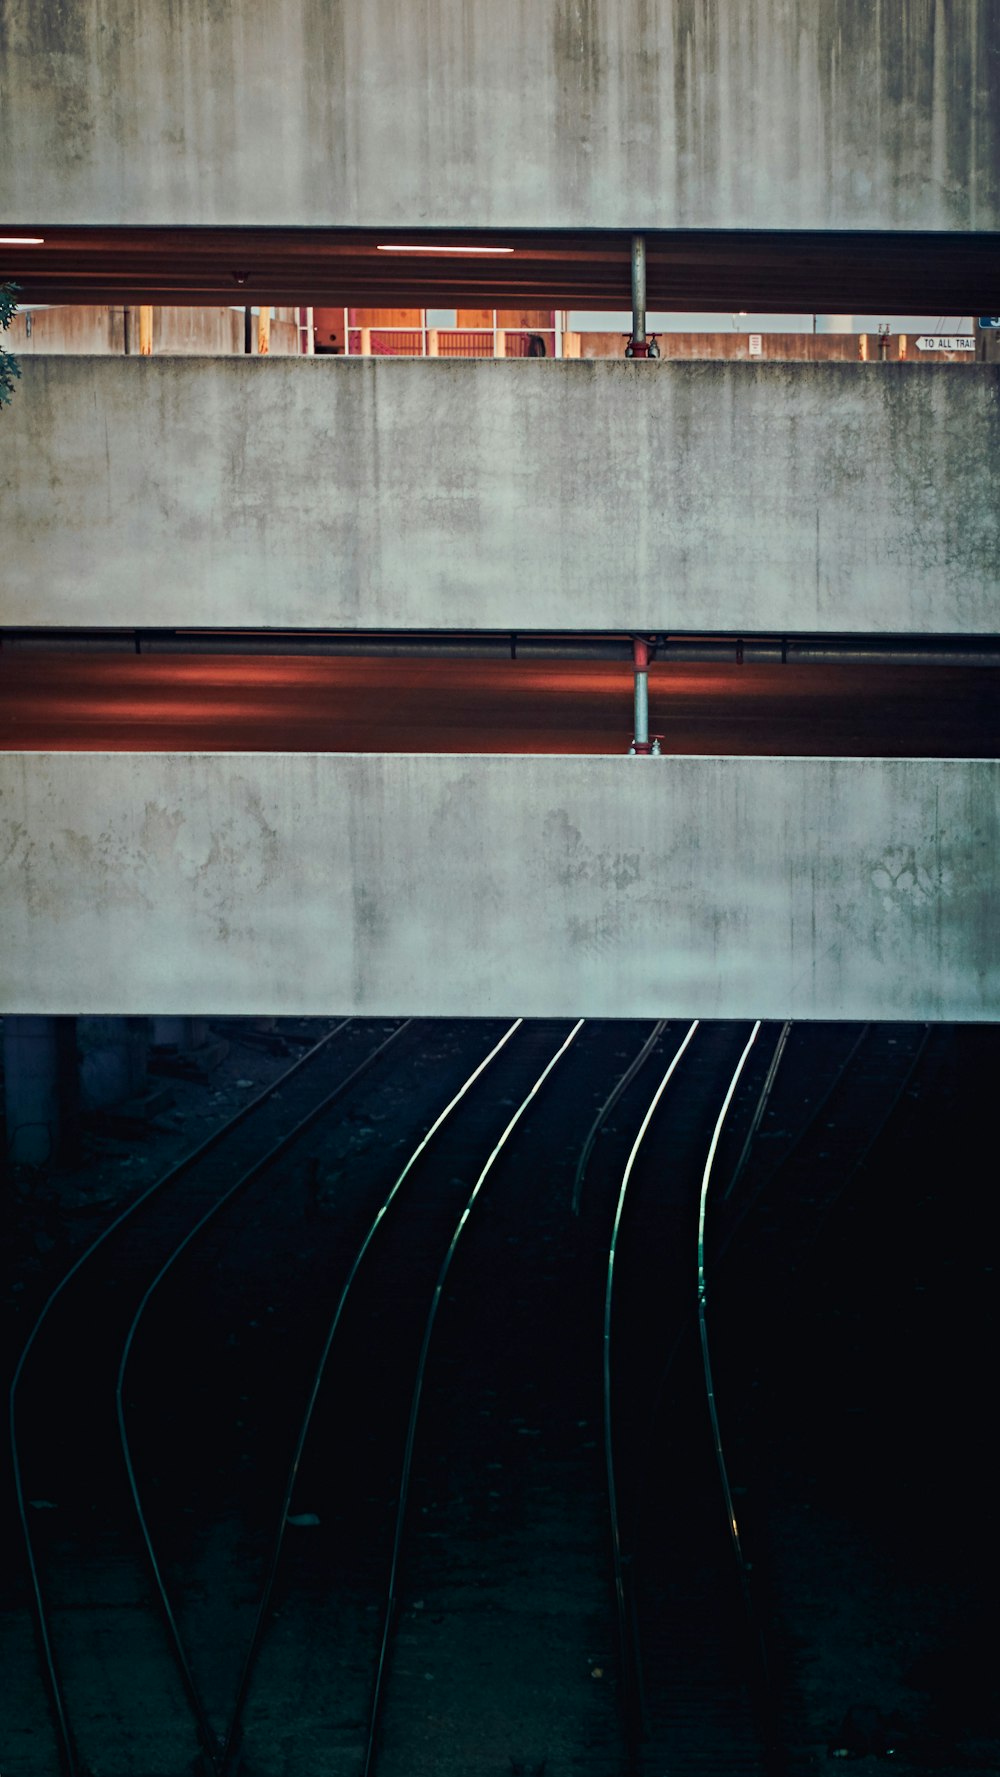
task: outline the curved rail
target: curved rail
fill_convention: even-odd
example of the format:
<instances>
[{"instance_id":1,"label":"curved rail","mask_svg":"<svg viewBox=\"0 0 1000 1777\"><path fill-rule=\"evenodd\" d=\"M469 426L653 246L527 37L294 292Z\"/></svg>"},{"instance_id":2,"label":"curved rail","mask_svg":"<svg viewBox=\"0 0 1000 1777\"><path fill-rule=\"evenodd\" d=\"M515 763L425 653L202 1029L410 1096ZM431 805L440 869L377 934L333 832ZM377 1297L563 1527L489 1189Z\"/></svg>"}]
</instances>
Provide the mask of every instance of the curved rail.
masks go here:
<instances>
[{"instance_id":1,"label":"curved rail","mask_svg":"<svg viewBox=\"0 0 1000 1777\"><path fill-rule=\"evenodd\" d=\"M611 1374L611 1327L615 1262L627 1190L639 1152L660 1100L698 1028L700 1021L695 1019L690 1025L656 1090L640 1126L628 1158L620 1187L611 1237L606 1281L603 1336L604 1447L612 1541L613 1572L619 1635L619 1651L623 1705L630 1770L636 1767L641 1719L641 1686L631 1594L626 1584L626 1559L622 1551L617 1482L614 1458Z\"/></svg>"},{"instance_id":2,"label":"curved rail","mask_svg":"<svg viewBox=\"0 0 1000 1777\"><path fill-rule=\"evenodd\" d=\"M862 1147L854 1157L843 1178L841 1197L856 1175L867 1162L869 1156L882 1135L909 1085L923 1056L929 1041L932 1027L927 1023L915 1048L905 1072L876 1126ZM818 1240L833 1205L828 1205L816 1228L815 1240Z\"/></svg>"},{"instance_id":3,"label":"curved rail","mask_svg":"<svg viewBox=\"0 0 1000 1777\"><path fill-rule=\"evenodd\" d=\"M239 1747L243 1713L268 1614L297 1476L333 1342L339 1328L349 1295L363 1261L388 1212L414 1166L448 1118L524 1022L520 1018L514 1021L486 1057L481 1061L432 1124L411 1155L373 1221L353 1261L344 1284L316 1368L288 1474L264 1580L219 1767L219 1777L230 1777Z\"/></svg>"},{"instance_id":4,"label":"curved rail","mask_svg":"<svg viewBox=\"0 0 1000 1777\"><path fill-rule=\"evenodd\" d=\"M582 1148L575 1172L571 1203L573 1215L579 1215L584 1177L600 1130L624 1092L640 1070L666 1026L668 1020L659 1020L655 1025L653 1031L600 1108L592 1124Z\"/></svg>"},{"instance_id":5,"label":"curved rail","mask_svg":"<svg viewBox=\"0 0 1000 1777\"><path fill-rule=\"evenodd\" d=\"M769 1101L792 1026L792 1021L788 1020L782 1024L744 1143L723 1194L724 1199L728 1199L732 1194L746 1164Z\"/></svg>"},{"instance_id":6,"label":"curved rail","mask_svg":"<svg viewBox=\"0 0 1000 1777\"><path fill-rule=\"evenodd\" d=\"M193 1241L212 1220L237 1195L278 1159L299 1137L331 1108L380 1058L413 1021L407 1018L330 1092L231 1184L175 1247L144 1291L127 1332L116 1380L116 1409L122 1453L128 1482L154 1584L181 1675L198 1725L203 1748L214 1769L219 1767L220 1749L199 1695L156 1553L143 1507L125 1420L124 1390L128 1366L140 1321L160 1284Z\"/></svg>"},{"instance_id":7,"label":"curved rail","mask_svg":"<svg viewBox=\"0 0 1000 1777\"><path fill-rule=\"evenodd\" d=\"M545 1067L503 1131L479 1175L462 1213L440 1268L426 1321L413 1391L401 1472L392 1551L376 1673L372 1693L362 1777L369 1777L374 1765L379 1713L396 1604L396 1592L417 1426L431 1338L446 1279L460 1239L477 1198L490 1172L518 1123L556 1066L574 1041L585 1021L580 1018Z\"/></svg>"},{"instance_id":8,"label":"curved rail","mask_svg":"<svg viewBox=\"0 0 1000 1777\"><path fill-rule=\"evenodd\" d=\"M705 1224L708 1192L718 1145L733 1097L761 1027L758 1019L742 1053L726 1094L715 1125L703 1173L700 1190L697 1245L698 1317L704 1380L712 1433L713 1447L724 1498L728 1529L736 1561L745 1605L753 1628L757 1628L752 1606L747 1564L744 1556L722 1442L709 1349L707 1326L707 1291L705 1269ZM763 1641L758 1632L758 1640L763 1672L767 1675L767 1664Z\"/></svg>"},{"instance_id":9,"label":"curved rail","mask_svg":"<svg viewBox=\"0 0 1000 1777\"><path fill-rule=\"evenodd\" d=\"M266 1088L173 1165L121 1211L75 1260L45 1301L21 1351L9 1388L8 1415L12 1473L14 1482L16 1507L28 1564L32 1605L42 1658L43 1674L54 1716L62 1766L67 1777L82 1777L78 1755L70 1726L48 1626L41 1581L25 1502L17 1421L18 1392L25 1366L37 1339L54 1306L75 1276L102 1246L151 1199L184 1174L274 1095L287 1081L333 1041L354 1020L345 1017Z\"/></svg>"}]
</instances>

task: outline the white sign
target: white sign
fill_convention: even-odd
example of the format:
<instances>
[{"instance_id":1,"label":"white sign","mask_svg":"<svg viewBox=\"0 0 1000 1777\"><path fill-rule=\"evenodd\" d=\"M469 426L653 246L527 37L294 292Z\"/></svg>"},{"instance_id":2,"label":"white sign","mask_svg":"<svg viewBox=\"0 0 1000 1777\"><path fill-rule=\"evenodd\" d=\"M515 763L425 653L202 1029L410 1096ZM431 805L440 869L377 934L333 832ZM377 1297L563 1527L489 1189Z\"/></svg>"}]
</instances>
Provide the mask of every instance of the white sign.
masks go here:
<instances>
[{"instance_id":1,"label":"white sign","mask_svg":"<svg viewBox=\"0 0 1000 1777\"><path fill-rule=\"evenodd\" d=\"M759 357L763 355L762 350L762 335L759 333L749 333L749 356L754 357Z\"/></svg>"},{"instance_id":2,"label":"white sign","mask_svg":"<svg viewBox=\"0 0 1000 1777\"><path fill-rule=\"evenodd\" d=\"M918 350L969 351L974 351L975 347L974 336L960 335L945 335L923 335L917 337L915 343Z\"/></svg>"}]
</instances>

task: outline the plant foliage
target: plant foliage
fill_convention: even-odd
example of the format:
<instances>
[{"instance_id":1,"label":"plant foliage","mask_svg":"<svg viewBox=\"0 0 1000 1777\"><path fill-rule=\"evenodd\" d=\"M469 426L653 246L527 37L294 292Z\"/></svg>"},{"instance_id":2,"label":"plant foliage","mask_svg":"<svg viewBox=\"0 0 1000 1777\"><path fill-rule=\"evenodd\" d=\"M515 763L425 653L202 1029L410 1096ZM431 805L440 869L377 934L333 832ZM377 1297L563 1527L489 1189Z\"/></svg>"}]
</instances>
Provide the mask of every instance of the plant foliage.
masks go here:
<instances>
[{"instance_id":1,"label":"plant foliage","mask_svg":"<svg viewBox=\"0 0 1000 1777\"><path fill-rule=\"evenodd\" d=\"M14 379L20 376L20 368L16 359L0 347L0 407L10 401L14 387ZM18 287L15 283L0 283L0 329L6 330L16 311L16 295Z\"/></svg>"}]
</instances>

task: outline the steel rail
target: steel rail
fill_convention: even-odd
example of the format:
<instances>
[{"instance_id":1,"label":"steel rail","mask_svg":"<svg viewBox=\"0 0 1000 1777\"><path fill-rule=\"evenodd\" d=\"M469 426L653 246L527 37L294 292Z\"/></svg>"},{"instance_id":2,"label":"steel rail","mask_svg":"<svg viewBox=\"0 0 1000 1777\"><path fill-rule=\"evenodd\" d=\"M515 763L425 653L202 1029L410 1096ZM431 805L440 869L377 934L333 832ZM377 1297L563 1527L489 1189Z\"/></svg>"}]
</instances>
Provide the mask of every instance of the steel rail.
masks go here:
<instances>
[{"instance_id":1,"label":"steel rail","mask_svg":"<svg viewBox=\"0 0 1000 1777\"><path fill-rule=\"evenodd\" d=\"M755 1198L767 1182L788 1160L798 1149L813 1129L818 1119L843 1080L850 1066L870 1032L872 1027L870 1021L864 1023L856 1038L836 1070L832 1079L812 1110L807 1121L800 1128L780 1158L776 1159L768 1173L755 1192Z\"/></svg>"},{"instance_id":2,"label":"steel rail","mask_svg":"<svg viewBox=\"0 0 1000 1777\"><path fill-rule=\"evenodd\" d=\"M219 1777L230 1777L239 1746L243 1714L254 1669L260 1649L277 1574L296 1480L333 1343L340 1325L349 1295L365 1256L411 1171L448 1118L523 1024L519 1017L478 1065L434 1121L409 1158L376 1215L354 1259L338 1299L316 1369L289 1468L266 1571L219 1766Z\"/></svg>"},{"instance_id":3,"label":"steel rail","mask_svg":"<svg viewBox=\"0 0 1000 1777\"><path fill-rule=\"evenodd\" d=\"M848 1186L867 1161L873 1149L885 1130L912 1078L923 1056L931 1036L932 1027L927 1024L910 1060L909 1065L875 1128L844 1174L840 1195L841 1200ZM834 1204L829 1204L817 1224L812 1245L816 1244Z\"/></svg>"},{"instance_id":4,"label":"steel rail","mask_svg":"<svg viewBox=\"0 0 1000 1777\"><path fill-rule=\"evenodd\" d=\"M626 1565L630 1558L623 1554L614 1449L611 1371L611 1331L615 1264L626 1195L638 1154L661 1098L698 1029L700 1020L693 1020L657 1088L642 1121L627 1160L620 1187L609 1248L604 1307L603 1352L604 1447L612 1544L613 1573L619 1636L619 1656L629 1771L637 1769L638 1743L642 1729L641 1684L636 1632L632 1611L631 1589L626 1585Z\"/></svg>"},{"instance_id":5,"label":"steel rail","mask_svg":"<svg viewBox=\"0 0 1000 1777\"><path fill-rule=\"evenodd\" d=\"M744 1169L768 1104L788 1038L792 1028L792 1020L787 1020L781 1026L772 1057L763 1083L745 1141L723 1194L724 1201L730 1197Z\"/></svg>"},{"instance_id":6,"label":"steel rail","mask_svg":"<svg viewBox=\"0 0 1000 1777\"><path fill-rule=\"evenodd\" d=\"M839 1064L829 1085L781 1157L777 1158L755 1187L751 1195L741 1207L715 1253L715 1263L719 1264L728 1252L739 1230L767 1187L815 1128L816 1122L843 1081L850 1065L873 1028L869 1022L864 1024L845 1056ZM851 1167L845 1179L851 1176L864 1159L883 1128L911 1077L927 1039L926 1035L902 1084L898 1089L874 1135ZM682 1342L687 1336L687 1329L682 1329L675 1337L661 1370L654 1396L654 1415L657 1410L666 1380ZM780 1039L767 1076L772 1084L784 1048L784 1042ZM723 1200L729 1199L736 1174L723 1195ZM745 1156L741 1155L738 1167L745 1166ZM770 1088L766 1080L764 1090L769 1096Z\"/></svg>"},{"instance_id":7,"label":"steel rail","mask_svg":"<svg viewBox=\"0 0 1000 1777\"><path fill-rule=\"evenodd\" d=\"M197 1221L167 1257L141 1297L125 1338L116 1381L116 1410L121 1448L130 1492L158 1598L179 1669L198 1725L203 1748L214 1770L218 1770L221 1750L211 1726L194 1678L156 1553L143 1505L127 1430L124 1394L128 1366L139 1325L155 1291L193 1241L229 1202L264 1172L367 1073L414 1020L406 1019L331 1091L233 1182Z\"/></svg>"},{"instance_id":8,"label":"steel rail","mask_svg":"<svg viewBox=\"0 0 1000 1777\"><path fill-rule=\"evenodd\" d=\"M850 1066L871 1031L871 1023L866 1021L837 1068L829 1084L783 1153L773 1161L738 1211L715 1255L717 1263L729 1248L746 1218L765 1190L814 1129L819 1118L842 1083ZM735 1186L746 1165L755 1135L771 1094L793 1022L789 1020L782 1028L747 1138L723 1197L723 1201L730 1199ZM658 1398L676 1351L682 1333L675 1342L667 1359L657 1390Z\"/></svg>"},{"instance_id":9,"label":"steel rail","mask_svg":"<svg viewBox=\"0 0 1000 1777\"><path fill-rule=\"evenodd\" d=\"M461 1237L475 1203L491 1170L518 1123L578 1034L586 1020L581 1018L576 1022L507 1124L481 1171L461 1215L440 1268L426 1321L413 1390L401 1472L392 1551L376 1671L372 1692L362 1777L369 1777L374 1767L378 1723L390 1642L396 1607L396 1593L418 1419L431 1339L446 1279Z\"/></svg>"},{"instance_id":10,"label":"steel rail","mask_svg":"<svg viewBox=\"0 0 1000 1777\"><path fill-rule=\"evenodd\" d=\"M640 1070L667 1024L668 1020L659 1020L655 1025L653 1031L600 1108L588 1133L577 1164L572 1192L571 1207L574 1215L579 1215L584 1178L598 1136L604 1123L628 1086Z\"/></svg>"},{"instance_id":11,"label":"steel rail","mask_svg":"<svg viewBox=\"0 0 1000 1777\"><path fill-rule=\"evenodd\" d=\"M724 1499L728 1529L737 1566L743 1598L752 1627L757 1630L752 1604L747 1565L743 1550L722 1441L710 1355L707 1324L707 1288L705 1268L705 1229L708 1192L719 1142L734 1094L761 1027L760 1019L754 1025L731 1080L716 1121L704 1167L700 1188L697 1245L697 1288L698 1318L704 1382L712 1433L713 1448ZM767 1663L763 1640L758 1631L759 1648L765 1680L767 1675Z\"/></svg>"},{"instance_id":12,"label":"steel rail","mask_svg":"<svg viewBox=\"0 0 1000 1777\"><path fill-rule=\"evenodd\" d=\"M864 1024L805 1123L800 1128L782 1155L774 1159L738 1211L715 1255L717 1264L728 1250L744 1222L767 1188L815 1129L819 1119L835 1093L843 1083L850 1067L872 1030L871 1021ZM724 1199L729 1199L737 1174L733 1178L724 1195ZM740 1155L737 1172L745 1165L745 1155ZM772 1066L775 1074L780 1057L776 1054ZM889 1115L896 1102L895 1097L890 1108ZM884 1120L879 1126L879 1133L884 1125Z\"/></svg>"},{"instance_id":13,"label":"steel rail","mask_svg":"<svg viewBox=\"0 0 1000 1777\"><path fill-rule=\"evenodd\" d=\"M176 1162L116 1216L74 1262L45 1301L21 1351L8 1392L8 1415L11 1461L17 1512L28 1564L33 1613L40 1646L44 1678L55 1720L61 1761L66 1777L83 1777L69 1722L48 1626L42 1586L25 1501L17 1423L17 1398L22 1375L36 1340L53 1307L74 1277L115 1232L162 1190L182 1176L275 1094L287 1081L333 1041L353 1020L346 1017L260 1093Z\"/></svg>"}]
</instances>

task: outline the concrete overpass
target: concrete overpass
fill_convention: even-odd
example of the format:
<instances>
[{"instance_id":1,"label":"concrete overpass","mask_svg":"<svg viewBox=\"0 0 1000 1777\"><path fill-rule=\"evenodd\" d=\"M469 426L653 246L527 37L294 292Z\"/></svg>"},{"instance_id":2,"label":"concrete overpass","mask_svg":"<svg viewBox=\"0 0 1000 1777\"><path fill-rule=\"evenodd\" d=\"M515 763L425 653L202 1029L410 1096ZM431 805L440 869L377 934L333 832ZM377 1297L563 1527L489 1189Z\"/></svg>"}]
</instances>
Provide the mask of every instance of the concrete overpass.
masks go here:
<instances>
[{"instance_id":1,"label":"concrete overpass","mask_svg":"<svg viewBox=\"0 0 1000 1777\"><path fill-rule=\"evenodd\" d=\"M7 412L2 623L14 625L381 629L551 629L990 634L998 629L1000 368L990 365L681 363L240 359L42 359L26 360L16 398Z\"/></svg>"},{"instance_id":2,"label":"concrete overpass","mask_svg":"<svg viewBox=\"0 0 1000 1777\"><path fill-rule=\"evenodd\" d=\"M642 759L280 754L57 754L0 754L0 909L6 945L1 1010L30 1013L387 1013L991 1020L1000 1007L1000 765L995 761L684 758Z\"/></svg>"},{"instance_id":3,"label":"concrete overpass","mask_svg":"<svg viewBox=\"0 0 1000 1777\"><path fill-rule=\"evenodd\" d=\"M0 221L11 224L345 227L974 231L1000 227L1000 20L994 7L971 0L903 0L881 8L846 0L752 0L713 6L701 0L596 0L595 4L434 0L420 7L407 0L204 0L138 12L129 0L69 0L58 8L26 0L1 0L0 31L6 66L0 129Z\"/></svg>"}]
</instances>

